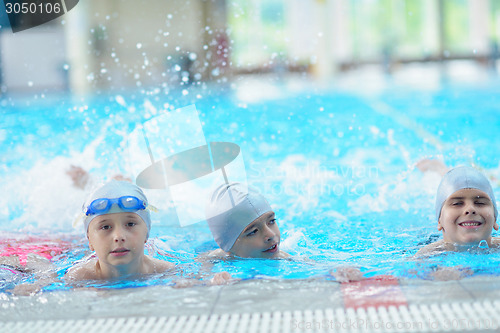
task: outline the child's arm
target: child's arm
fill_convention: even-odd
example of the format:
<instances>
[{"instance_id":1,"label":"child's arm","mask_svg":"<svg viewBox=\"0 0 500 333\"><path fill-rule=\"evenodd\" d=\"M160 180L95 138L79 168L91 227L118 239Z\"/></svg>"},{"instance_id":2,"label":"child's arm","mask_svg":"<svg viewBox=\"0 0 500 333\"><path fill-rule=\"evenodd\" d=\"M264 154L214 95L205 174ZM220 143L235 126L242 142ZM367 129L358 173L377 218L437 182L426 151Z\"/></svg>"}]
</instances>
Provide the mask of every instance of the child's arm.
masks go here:
<instances>
[{"instance_id":1,"label":"child's arm","mask_svg":"<svg viewBox=\"0 0 500 333\"><path fill-rule=\"evenodd\" d=\"M464 269L459 266L453 267L439 266L428 275L434 280L439 281L448 281L459 280L465 277L472 275L474 273L469 269Z\"/></svg>"},{"instance_id":2,"label":"child's arm","mask_svg":"<svg viewBox=\"0 0 500 333\"><path fill-rule=\"evenodd\" d=\"M12 289L10 290L13 294L21 296L31 296L39 292L42 288L51 284L59 281L56 274L52 275L54 276L49 276L39 279L32 283L24 283L17 285Z\"/></svg>"},{"instance_id":3,"label":"child's arm","mask_svg":"<svg viewBox=\"0 0 500 333\"><path fill-rule=\"evenodd\" d=\"M182 288L189 287L197 285L222 285L228 283L232 280L231 275L227 272L221 272L215 274L208 283L202 281L198 279L192 278L188 278L178 279L175 283L174 288ZM166 261L148 257L151 260L150 263L153 269L150 273L161 273L172 274L174 269L179 267L173 263Z\"/></svg>"},{"instance_id":4,"label":"child's arm","mask_svg":"<svg viewBox=\"0 0 500 333\"><path fill-rule=\"evenodd\" d=\"M54 265L47 259L34 254L28 254L26 260L26 264L23 266L17 266L24 272L33 274L36 282L30 283L24 283L17 285L12 289L10 290L13 294L23 296L28 296L33 295L40 291L44 287L53 283L59 281L55 269ZM18 262L17 257L13 259L17 259Z\"/></svg>"},{"instance_id":5,"label":"child's arm","mask_svg":"<svg viewBox=\"0 0 500 333\"><path fill-rule=\"evenodd\" d=\"M232 281L236 281L236 280L232 278L232 277L229 273L224 271L225 272L220 272L215 274L214 276L210 281L210 285L222 285L230 283Z\"/></svg>"},{"instance_id":6,"label":"child's arm","mask_svg":"<svg viewBox=\"0 0 500 333\"><path fill-rule=\"evenodd\" d=\"M175 282L174 288L185 288L195 286L200 286L204 285L208 286L221 285L227 284L234 281L237 281L237 279L233 279L228 272L218 272L220 273L215 273L213 277L207 282L198 279L190 278L186 278L180 279Z\"/></svg>"},{"instance_id":7,"label":"child's arm","mask_svg":"<svg viewBox=\"0 0 500 333\"><path fill-rule=\"evenodd\" d=\"M443 176L448 172L449 168L449 167L445 165L442 161L438 160L428 159L423 159L418 162L417 162L416 166L420 171L424 173L430 171L436 172L442 176Z\"/></svg>"}]
</instances>

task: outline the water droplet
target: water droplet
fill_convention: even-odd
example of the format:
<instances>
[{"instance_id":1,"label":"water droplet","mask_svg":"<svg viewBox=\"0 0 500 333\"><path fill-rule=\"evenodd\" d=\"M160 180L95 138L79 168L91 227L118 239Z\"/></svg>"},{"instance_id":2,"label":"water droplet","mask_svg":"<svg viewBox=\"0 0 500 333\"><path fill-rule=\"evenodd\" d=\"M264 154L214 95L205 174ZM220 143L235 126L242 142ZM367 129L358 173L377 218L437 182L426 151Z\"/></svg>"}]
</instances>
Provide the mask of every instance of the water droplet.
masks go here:
<instances>
[{"instance_id":1,"label":"water droplet","mask_svg":"<svg viewBox=\"0 0 500 333\"><path fill-rule=\"evenodd\" d=\"M142 44L141 43L137 43L136 45L137 49L141 49L142 48Z\"/></svg>"},{"instance_id":2,"label":"water droplet","mask_svg":"<svg viewBox=\"0 0 500 333\"><path fill-rule=\"evenodd\" d=\"M126 103L124 99L121 95L118 95L115 97L115 101L119 104L123 106L126 106Z\"/></svg>"},{"instance_id":3,"label":"water droplet","mask_svg":"<svg viewBox=\"0 0 500 333\"><path fill-rule=\"evenodd\" d=\"M211 73L213 76L219 76L220 72L219 68L214 68Z\"/></svg>"}]
</instances>

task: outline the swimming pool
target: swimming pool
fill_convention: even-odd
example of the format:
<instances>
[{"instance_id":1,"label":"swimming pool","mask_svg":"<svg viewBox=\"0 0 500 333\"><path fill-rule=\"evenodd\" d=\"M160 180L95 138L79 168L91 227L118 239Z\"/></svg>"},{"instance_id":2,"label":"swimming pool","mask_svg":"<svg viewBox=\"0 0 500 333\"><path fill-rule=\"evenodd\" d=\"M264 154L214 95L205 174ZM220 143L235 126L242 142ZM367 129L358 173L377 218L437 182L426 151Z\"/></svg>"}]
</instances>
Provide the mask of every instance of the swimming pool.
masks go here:
<instances>
[{"instance_id":1,"label":"swimming pool","mask_svg":"<svg viewBox=\"0 0 500 333\"><path fill-rule=\"evenodd\" d=\"M494 149L498 143L500 89L496 78L490 78L480 84L441 82L423 88L399 84L395 78L377 82L359 80L354 90L347 83L337 82L325 87L297 87L296 83L308 79L301 76L295 80L273 83L237 80L232 88L221 92L214 88L193 87L165 95L159 92L150 92L88 97L80 99L57 96L33 96L22 98L4 98L1 102L0 148L2 155L0 182L8 195L0 212L0 229L9 233L26 232L37 234L81 235L83 241L75 243L75 253L57 263L62 271L85 254L86 245L80 230L71 226L85 196L85 191L74 188L65 172L72 165L78 165L89 171L93 180L116 174L129 174L123 158L127 135L140 123L162 112L193 104L197 107L207 141L223 141L237 143L241 148L247 171L248 181L264 193L275 210L282 234L282 249L296 257L295 261L243 260L215 263L213 271L228 271L235 277L265 289L268 282L285 280L292 284L298 281L315 284L332 283L329 270L344 264L359 266L368 278L386 273L402 279L425 280L435 264L451 266L467 264L477 275L496 275L500 256L469 253L443 256L422 263L409 260L418 248L438 234L433 216L434 194L440 178L434 174L421 174L413 165L423 157L443 157L449 165L476 163L493 176L499 177L498 161ZM201 222L181 229L168 203L152 201L161 211L153 217L152 244L177 263L185 266L187 274L197 272L200 266L191 263L197 254L216 247L207 226ZM171 281L153 281L147 292L140 288L130 293L127 303L155 304L159 299L186 307L186 311L201 311L217 293L216 289L173 290L169 285ZM21 320L27 307L38 305L50 313L33 313L34 318L61 318L59 313L42 304L66 304L72 293L49 293L27 301L2 293L1 305L9 310L9 320ZM111 316L110 304L118 304L122 293L104 290L99 298L99 291L88 291L78 295L84 298L80 310L100 305L104 316ZM243 303L248 292L242 286L238 298ZM152 306L144 308L144 313L156 314ZM54 286L48 289L65 290L63 286ZM118 314L127 315L129 310L121 309ZM498 186L494 184L495 195L499 195ZM131 287L144 286L143 281Z\"/></svg>"}]
</instances>

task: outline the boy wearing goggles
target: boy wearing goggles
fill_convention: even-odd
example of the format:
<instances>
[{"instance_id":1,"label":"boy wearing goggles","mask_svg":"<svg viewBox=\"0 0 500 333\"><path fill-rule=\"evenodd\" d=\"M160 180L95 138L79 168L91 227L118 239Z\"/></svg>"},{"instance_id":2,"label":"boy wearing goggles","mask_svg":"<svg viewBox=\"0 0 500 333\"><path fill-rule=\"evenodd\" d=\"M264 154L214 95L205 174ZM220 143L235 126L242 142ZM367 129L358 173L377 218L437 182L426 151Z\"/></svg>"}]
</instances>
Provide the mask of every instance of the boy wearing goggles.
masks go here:
<instances>
[{"instance_id":1,"label":"boy wearing goggles","mask_svg":"<svg viewBox=\"0 0 500 333\"><path fill-rule=\"evenodd\" d=\"M144 245L148 238L151 226L151 222L147 199L142 190L134 184L124 181L113 180L102 186L92 193L83 206L84 220L84 229L88 239L90 249L96 253L96 257L73 267L67 272L66 277L73 280L92 280L113 279L165 272L176 265L172 263L156 259L144 254Z\"/></svg>"}]
</instances>

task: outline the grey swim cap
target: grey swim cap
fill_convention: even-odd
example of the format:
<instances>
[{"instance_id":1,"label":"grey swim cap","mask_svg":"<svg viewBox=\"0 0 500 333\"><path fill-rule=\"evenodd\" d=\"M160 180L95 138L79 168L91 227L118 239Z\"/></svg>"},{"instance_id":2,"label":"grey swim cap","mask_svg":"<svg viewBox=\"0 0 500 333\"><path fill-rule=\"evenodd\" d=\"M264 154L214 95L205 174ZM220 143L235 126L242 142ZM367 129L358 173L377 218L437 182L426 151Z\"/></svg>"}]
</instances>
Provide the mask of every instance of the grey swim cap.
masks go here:
<instances>
[{"instance_id":1,"label":"grey swim cap","mask_svg":"<svg viewBox=\"0 0 500 333\"><path fill-rule=\"evenodd\" d=\"M82 208L84 213L92 202L97 199L105 198L108 199L115 199L124 196L133 196L144 202L148 206L148 201L144 193L138 186L126 181L121 181L113 180L101 186L90 195L85 202ZM86 234L90 223L97 216L115 213L125 212L125 210L121 209L115 202L108 211L101 213L85 216L84 221L84 228ZM151 226L151 222L149 210L147 209L141 209L133 212L143 219L148 229L148 237Z\"/></svg>"},{"instance_id":2,"label":"grey swim cap","mask_svg":"<svg viewBox=\"0 0 500 333\"><path fill-rule=\"evenodd\" d=\"M448 197L457 191L463 189L477 189L485 192L493 203L495 220L498 214L496 202L492 188L487 178L475 168L466 166L459 166L447 172L442 179L437 191L435 208L436 212L436 218L439 220L442 208Z\"/></svg>"},{"instance_id":3,"label":"grey swim cap","mask_svg":"<svg viewBox=\"0 0 500 333\"><path fill-rule=\"evenodd\" d=\"M206 216L209 227L215 240L222 250L228 252L233 246L239 236L248 225L263 214L272 210L266 199L254 189L246 186L240 183L231 183L229 184L224 184L216 188L210 197L206 209Z\"/></svg>"}]
</instances>

